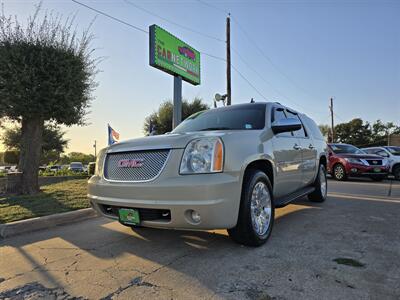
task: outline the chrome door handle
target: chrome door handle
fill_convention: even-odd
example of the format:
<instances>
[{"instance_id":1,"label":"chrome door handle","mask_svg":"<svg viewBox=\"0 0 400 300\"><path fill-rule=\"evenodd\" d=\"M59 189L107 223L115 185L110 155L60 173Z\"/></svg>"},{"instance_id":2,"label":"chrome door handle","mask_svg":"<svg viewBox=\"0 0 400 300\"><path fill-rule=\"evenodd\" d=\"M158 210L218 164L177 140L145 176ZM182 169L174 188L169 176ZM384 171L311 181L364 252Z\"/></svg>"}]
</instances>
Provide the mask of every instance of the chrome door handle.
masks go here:
<instances>
[{"instance_id":1,"label":"chrome door handle","mask_svg":"<svg viewBox=\"0 0 400 300\"><path fill-rule=\"evenodd\" d=\"M314 149L315 148L311 143L308 148L310 149Z\"/></svg>"},{"instance_id":2,"label":"chrome door handle","mask_svg":"<svg viewBox=\"0 0 400 300\"><path fill-rule=\"evenodd\" d=\"M303 148L297 144L296 143L293 147L293 149L297 150L301 150Z\"/></svg>"}]
</instances>

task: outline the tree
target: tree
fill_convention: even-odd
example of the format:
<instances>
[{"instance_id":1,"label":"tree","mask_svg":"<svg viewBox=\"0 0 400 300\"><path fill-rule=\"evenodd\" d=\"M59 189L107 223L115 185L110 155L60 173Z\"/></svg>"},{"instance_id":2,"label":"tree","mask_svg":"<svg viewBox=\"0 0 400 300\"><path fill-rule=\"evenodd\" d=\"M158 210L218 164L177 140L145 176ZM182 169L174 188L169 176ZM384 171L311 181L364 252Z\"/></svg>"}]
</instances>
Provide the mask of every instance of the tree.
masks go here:
<instances>
[{"instance_id":1,"label":"tree","mask_svg":"<svg viewBox=\"0 0 400 300\"><path fill-rule=\"evenodd\" d=\"M356 118L347 123L342 123L335 126L335 141L338 142L351 144L357 146L364 147L370 144L371 138L372 133L370 127L370 123L366 122L359 118Z\"/></svg>"},{"instance_id":2,"label":"tree","mask_svg":"<svg viewBox=\"0 0 400 300\"><path fill-rule=\"evenodd\" d=\"M169 100L162 103L159 107L158 111L151 114L145 118L144 127L144 133L146 134L150 132L150 126L154 126L155 132L157 134L163 134L172 131L172 127L173 107L172 101ZM200 111L209 109L209 106L203 102L201 98L195 98L191 103L187 100L183 100L182 105L182 118L183 120L195 113Z\"/></svg>"},{"instance_id":3,"label":"tree","mask_svg":"<svg viewBox=\"0 0 400 300\"><path fill-rule=\"evenodd\" d=\"M19 151L15 150L7 150L9 151L5 151L4 154L3 158L5 163L10 164L14 164L12 165L18 164L19 160L19 155L20 155Z\"/></svg>"},{"instance_id":4,"label":"tree","mask_svg":"<svg viewBox=\"0 0 400 300\"><path fill-rule=\"evenodd\" d=\"M88 164L89 162L93 162L96 160L95 159L94 155L90 154L87 154L79 152L72 152L65 155L63 155L60 160L59 159L60 164L69 164L72 162L81 162L84 164Z\"/></svg>"},{"instance_id":5,"label":"tree","mask_svg":"<svg viewBox=\"0 0 400 300\"><path fill-rule=\"evenodd\" d=\"M40 164L46 164L52 161L59 160L61 153L63 153L68 144L68 140L64 138L65 132L61 130L60 126L50 123L46 123L43 130L42 147ZM1 138L3 142L7 149L21 150L21 137L22 136L21 129L18 125L14 127L6 128Z\"/></svg>"},{"instance_id":6,"label":"tree","mask_svg":"<svg viewBox=\"0 0 400 300\"><path fill-rule=\"evenodd\" d=\"M17 18L8 17L2 12L0 19L0 118L6 117L21 124L21 130L19 170L22 171L21 194L32 194L39 191L38 180L38 170L43 138L44 124L48 121L69 126L74 124L83 125L86 112L92 98L91 94L95 86L94 77L96 73L98 60L92 58L93 51L90 47L92 37L86 29L79 38L77 32L72 30L74 19L69 17L65 20L59 15L46 14L39 22L40 4L33 15L29 17L25 26L19 22Z\"/></svg>"},{"instance_id":7,"label":"tree","mask_svg":"<svg viewBox=\"0 0 400 300\"><path fill-rule=\"evenodd\" d=\"M359 147L376 146L381 146L387 144L388 135L393 134L400 134L400 127L391 122L384 123L380 120L375 121L372 125L368 122L364 122L361 118L356 118L348 122L339 124L335 126L336 141L344 143L352 144Z\"/></svg>"}]
</instances>

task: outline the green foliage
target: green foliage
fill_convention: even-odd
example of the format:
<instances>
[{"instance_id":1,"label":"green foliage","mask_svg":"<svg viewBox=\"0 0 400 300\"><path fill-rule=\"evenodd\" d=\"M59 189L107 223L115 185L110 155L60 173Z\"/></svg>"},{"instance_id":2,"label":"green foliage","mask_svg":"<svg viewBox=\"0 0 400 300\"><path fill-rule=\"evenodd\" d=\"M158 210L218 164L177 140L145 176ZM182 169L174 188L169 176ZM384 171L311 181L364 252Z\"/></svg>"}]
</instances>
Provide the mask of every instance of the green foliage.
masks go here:
<instances>
[{"instance_id":1,"label":"green foliage","mask_svg":"<svg viewBox=\"0 0 400 300\"><path fill-rule=\"evenodd\" d=\"M90 154L87 154L79 152L72 152L65 155L63 155L59 161L60 164L69 164L72 162L83 162L81 163L85 165L88 164L89 162L93 162L96 160L95 159L94 155Z\"/></svg>"},{"instance_id":2,"label":"green foliage","mask_svg":"<svg viewBox=\"0 0 400 300\"><path fill-rule=\"evenodd\" d=\"M15 150L8 150L4 152L4 161L6 164L10 164L15 165L19 163L19 151Z\"/></svg>"},{"instance_id":3,"label":"green foliage","mask_svg":"<svg viewBox=\"0 0 400 300\"><path fill-rule=\"evenodd\" d=\"M359 147L376 146L381 146L387 144L387 139L389 134L400 134L400 127L391 122L384 123L380 120L375 121L372 125L368 122L364 122L361 118L356 118L348 122L336 125L335 130L336 142L352 144Z\"/></svg>"},{"instance_id":4,"label":"green foliage","mask_svg":"<svg viewBox=\"0 0 400 300\"><path fill-rule=\"evenodd\" d=\"M48 164L49 162L58 160L60 158L60 154L64 151L68 144L68 140L64 138L65 132L61 130L60 126L52 123L46 123L43 132L42 150L40 164ZM21 150L21 137L22 135L20 126L14 126L16 127L7 128L5 129L1 138L3 142L7 149Z\"/></svg>"},{"instance_id":5,"label":"green foliage","mask_svg":"<svg viewBox=\"0 0 400 300\"><path fill-rule=\"evenodd\" d=\"M159 107L158 111L153 113L146 117L144 124L144 133L147 134L149 133L150 125L155 126L155 134L163 134L172 131L172 126L173 106L172 102L169 100L163 102ZM209 106L203 102L201 98L196 98L191 102L184 100L182 102L182 120L197 112L209 109Z\"/></svg>"},{"instance_id":6,"label":"green foliage","mask_svg":"<svg viewBox=\"0 0 400 300\"><path fill-rule=\"evenodd\" d=\"M92 51L89 47L92 37L86 30L79 39L76 32L71 31L73 24L73 18L63 21L60 15L45 14L41 21L38 20L40 5L33 16L29 18L26 26L20 23L17 18L7 17L3 12L0 18L0 117L6 116L12 120L20 121L21 118L51 120L55 121L60 124L70 125L83 123L85 114L91 99L91 92L95 85L93 78L96 71L96 60L91 58Z\"/></svg>"},{"instance_id":7,"label":"green foliage","mask_svg":"<svg viewBox=\"0 0 400 300\"><path fill-rule=\"evenodd\" d=\"M330 134L331 130L330 126L325 124L322 124L318 126L323 136L327 139Z\"/></svg>"},{"instance_id":8,"label":"green foliage","mask_svg":"<svg viewBox=\"0 0 400 300\"><path fill-rule=\"evenodd\" d=\"M80 175L85 176L86 173L79 173L69 170L66 168L54 172L49 170L40 170L39 172L39 176L73 176Z\"/></svg>"}]
</instances>

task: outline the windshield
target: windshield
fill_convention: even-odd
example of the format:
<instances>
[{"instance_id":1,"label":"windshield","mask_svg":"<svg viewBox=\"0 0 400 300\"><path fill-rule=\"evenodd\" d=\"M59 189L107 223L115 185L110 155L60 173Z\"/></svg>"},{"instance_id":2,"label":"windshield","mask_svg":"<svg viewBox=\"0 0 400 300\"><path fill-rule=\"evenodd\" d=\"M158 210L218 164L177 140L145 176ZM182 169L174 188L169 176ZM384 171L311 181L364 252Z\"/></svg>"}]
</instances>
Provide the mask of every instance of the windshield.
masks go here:
<instances>
[{"instance_id":1,"label":"windshield","mask_svg":"<svg viewBox=\"0 0 400 300\"><path fill-rule=\"evenodd\" d=\"M265 125L265 104L259 103L254 104L240 105L208 110L196 113L190 116L172 131L172 133L178 133L198 131L225 130L252 130L263 129Z\"/></svg>"},{"instance_id":2,"label":"windshield","mask_svg":"<svg viewBox=\"0 0 400 300\"><path fill-rule=\"evenodd\" d=\"M331 144L330 146L332 150L335 154L365 154L365 152L358 148L354 146L345 144Z\"/></svg>"},{"instance_id":3,"label":"windshield","mask_svg":"<svg viewBox=\"0 0 400 300\"><path fill-rule=\"evenodd\" d=\"M388 146L386 147L385 147L391 154L396 156L400 156L400 147L392 146Z\"/></svg>"}]
</instances>

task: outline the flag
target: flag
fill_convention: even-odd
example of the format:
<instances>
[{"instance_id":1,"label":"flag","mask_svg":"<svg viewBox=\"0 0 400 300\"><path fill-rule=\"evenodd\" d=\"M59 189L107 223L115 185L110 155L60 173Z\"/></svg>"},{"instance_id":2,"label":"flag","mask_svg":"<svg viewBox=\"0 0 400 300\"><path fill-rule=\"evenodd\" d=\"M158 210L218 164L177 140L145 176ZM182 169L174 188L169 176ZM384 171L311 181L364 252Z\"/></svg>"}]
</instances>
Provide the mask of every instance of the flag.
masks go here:
<instances>
[{"instance_id":1,"label":"flag","mask_svg":"<svg viewBox=\"0 0 400 300\"><path fill-rule=\"evenodd\" d=\"M118 142L120 137L119 133L117 132L108 124L108 145L111 145Z\"/></svg>"}]
</instances>

